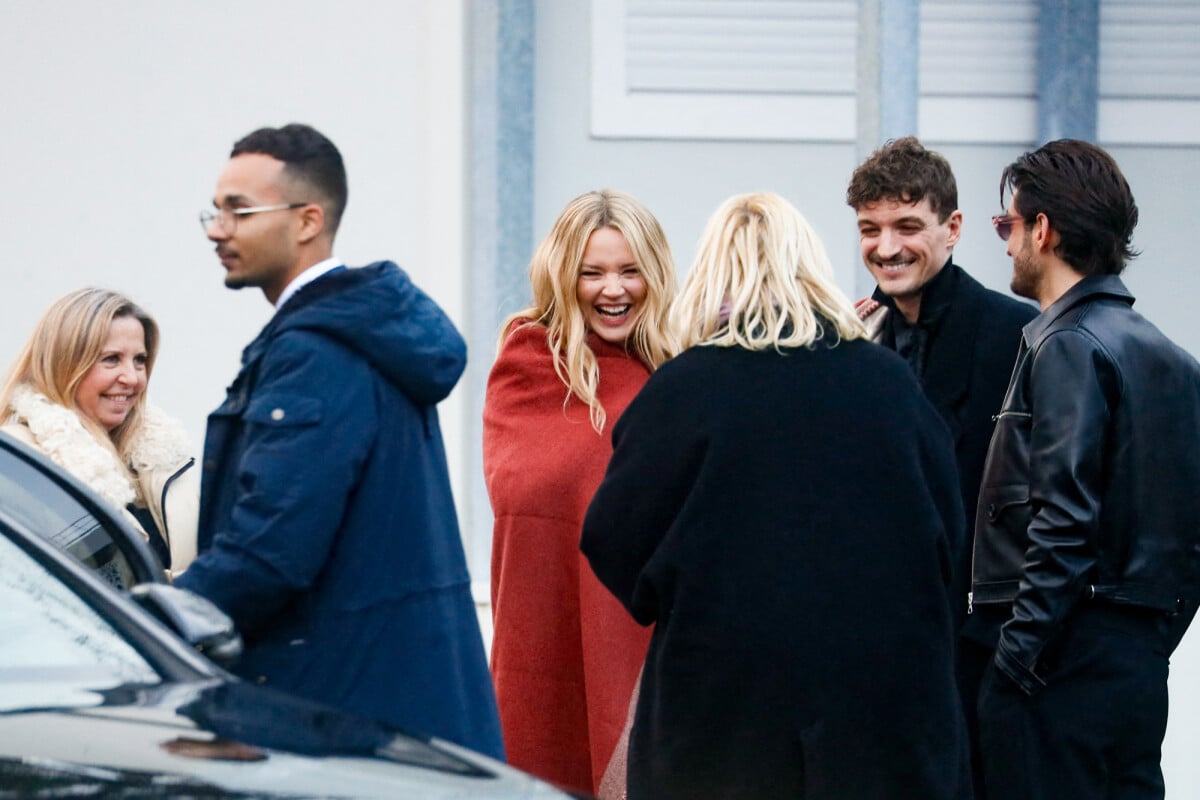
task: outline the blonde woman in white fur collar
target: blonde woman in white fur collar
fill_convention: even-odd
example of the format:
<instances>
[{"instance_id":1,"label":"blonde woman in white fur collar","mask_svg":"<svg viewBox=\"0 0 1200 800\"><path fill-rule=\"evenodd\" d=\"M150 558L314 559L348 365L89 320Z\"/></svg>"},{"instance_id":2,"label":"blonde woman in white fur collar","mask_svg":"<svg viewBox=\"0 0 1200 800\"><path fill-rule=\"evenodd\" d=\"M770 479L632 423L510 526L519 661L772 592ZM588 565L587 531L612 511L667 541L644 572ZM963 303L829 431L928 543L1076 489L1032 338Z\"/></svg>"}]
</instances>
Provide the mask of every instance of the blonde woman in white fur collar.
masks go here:
<instances>
[{"instance_id":1,"label":"blonde woman in white fur collar","mask_svg":"<svg viewBox=\"0 0 1200 800\"><path fill-rule=\"evenodd\" d=\"M146 401L146 389L157 353L159 337L156 321L126 297L108 290L91 288L75 291L55 302L43 316L15 362L0 395L4 424L1 430L37 448L123 512L140 528L171 574L179 573L195 558L199 487L198 473L181 426Z\"/></svg>"}]
</instances>

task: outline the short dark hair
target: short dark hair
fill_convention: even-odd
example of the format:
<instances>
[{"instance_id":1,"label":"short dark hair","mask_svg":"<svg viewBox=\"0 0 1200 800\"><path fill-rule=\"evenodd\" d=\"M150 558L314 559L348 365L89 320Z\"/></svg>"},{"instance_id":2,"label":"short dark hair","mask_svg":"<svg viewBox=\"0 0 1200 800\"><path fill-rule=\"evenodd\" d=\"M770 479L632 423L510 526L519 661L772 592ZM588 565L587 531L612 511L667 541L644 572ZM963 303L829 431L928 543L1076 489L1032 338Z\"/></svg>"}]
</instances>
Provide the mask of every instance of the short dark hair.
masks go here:
<instances>
[{"instance_id":1,"label":"short dark hair","mask_svg":"<svg viewBox=\"0 0 1200 800\"><path fill-rule=\"evenodd\" d=\"M1014 207L1027 224L1033 224L1038 214L1045 214L1052 229L1058 232L1060 241L1054 252L1076 271L1084 275L1121 274L1127 262L1139 253L1131 247L1131 238L1138 219L1138 212L1130 187L1114 159L1100 147L1084 141L1061 138L1025 154L1003 170L1000 187L1002 205L1007 189L1015 192Z\"/></svg>"},{"instance_id":2,"label":"short dark hair","mask_svg":"<svg viewBox=\"0 0 1200 800\"><path fill-rule=\"evenodd\" d=\"M246 154L264 154L283 162L285 166L285 174L306 184L322 196L327 226L331 236L336 232L346 205L348 196L347 178L342 158L337 148L329 139L309 125L293 123L277 128L260 128L243 137L234 144L230 157Z\"/></svg>"},{"instance_id":3,"label":"short dark hair","mask_svg":"<svg viewBox=\"0 0 1200 800\"><path fill-rule=\"evenodd\" d=\"M956 180L948 161L937 152L926 149L916 137L910 136L888 141L875 151L854 171L847 192L847 204L858 210L867 204L886 199L894 199L907 203L917 203L927 197L940 222L944 222L958 207Z\"/></svg>"}]
</instances>

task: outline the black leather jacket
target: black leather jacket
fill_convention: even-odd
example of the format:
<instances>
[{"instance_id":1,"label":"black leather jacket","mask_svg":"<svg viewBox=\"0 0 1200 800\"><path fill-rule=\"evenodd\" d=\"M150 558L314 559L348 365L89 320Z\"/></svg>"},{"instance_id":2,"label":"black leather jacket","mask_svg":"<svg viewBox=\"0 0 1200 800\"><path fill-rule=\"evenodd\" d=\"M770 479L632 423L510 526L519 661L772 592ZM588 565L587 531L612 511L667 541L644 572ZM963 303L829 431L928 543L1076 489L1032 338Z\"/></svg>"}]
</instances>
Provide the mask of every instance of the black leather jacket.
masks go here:
<instances>
[{"instance_id":1,"label":"black leather jacket","mask_svg":"<svg viewBox=\"0 0 1200 800\"><path fill-rule=\"evenodd\" d=\"M1079 602L1107 602L1161 610L1172 616L1167 650L1173 649L1195 612L1200 583L1200 365L1131 307L1134 299L1117 276L1086 277L1023 329L1022 345L988 453L977 509L971 604L1012 604L1011 614L1001 630L996 654L996 666L1030 693L1045 683L1040 657Z\"/></svg>"}]
</instances>

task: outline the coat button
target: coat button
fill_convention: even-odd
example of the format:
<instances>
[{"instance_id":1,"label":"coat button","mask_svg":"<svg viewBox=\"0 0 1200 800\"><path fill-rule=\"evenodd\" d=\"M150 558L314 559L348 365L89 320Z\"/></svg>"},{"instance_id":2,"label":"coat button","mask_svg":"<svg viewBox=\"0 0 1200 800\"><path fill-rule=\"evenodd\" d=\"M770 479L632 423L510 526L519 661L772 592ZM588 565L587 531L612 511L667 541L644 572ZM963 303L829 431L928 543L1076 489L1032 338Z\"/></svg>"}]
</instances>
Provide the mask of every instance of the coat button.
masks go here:
<instances>
[{"instance_id":1,"label":"coat button","mask_svg":"<svg viewBox=\"0 0 1200 800\"><path fill-rule=\"evenodd\" d=\"M285 413L282 408L276 408L271 411L270 415L272 420L277 421L284 419Z\"/></svg>"}]
</instances>

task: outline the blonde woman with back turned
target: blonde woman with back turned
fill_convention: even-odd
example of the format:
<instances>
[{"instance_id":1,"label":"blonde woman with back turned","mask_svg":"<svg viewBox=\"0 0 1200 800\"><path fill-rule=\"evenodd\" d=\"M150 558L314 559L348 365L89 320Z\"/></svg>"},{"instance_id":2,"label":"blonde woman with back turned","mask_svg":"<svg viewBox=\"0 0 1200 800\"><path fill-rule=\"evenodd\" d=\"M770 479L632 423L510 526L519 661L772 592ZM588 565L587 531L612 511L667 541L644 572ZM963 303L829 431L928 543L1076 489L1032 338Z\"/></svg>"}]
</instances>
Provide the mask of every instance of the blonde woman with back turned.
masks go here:
<instances>
[{"instance_id":1,"label":"blonde woman with back turned","mask_svg":"<svg viewBox=\"0 0 1200 800\"><path fill-rule=\"evenodd\" d=\"M614 454L583 525L582 549L595 573L641 624L655 624L628 747L628 797L637 800L755 798L952 800L969 797L965 738L952 670L951 569L965 532L949 432L897 354L869 342L850 302L837 288L822 244L799 212L776 194L733 196L713 214L675 310L684 351L652 376L614 428Z\"/></svg>"},{"instance_id":2,"label":"blonde woman with back turned","mask_svg":"<svg viewBox=\"0 0 1200 800\"><path fill-rule=\"evenodd\" d=\"M667 323L668 307L675 293L673 261L661 226L645 207L627 194L608 190L587 193L569 202L529 265L534 303L503 323L497 360L489 377L484 413L484 470L495 519L491 583L494 623L492 666L508 758L512 764L559 785L594 794L616 747L649 637L594 577L578 550L582 517L608 461L611 427L651 373L677 351Z\"/></svg>"},{"instance_id":3,"label":"blonde woman with back turned","mask_svg":"<svg viewBox=\"0 0 1200 800\"><path fill-rule=\"evenodd\" d=\"M16 359L0 395L4 424L0 430L38 449L93 490L141 530L169 573L178 574L195 558L199 480L182 427L146 400L146 389L158 352L159 332L154 319L122 294L90 287L70 293L50 306Z\"/></svg>"}]
</instances>

